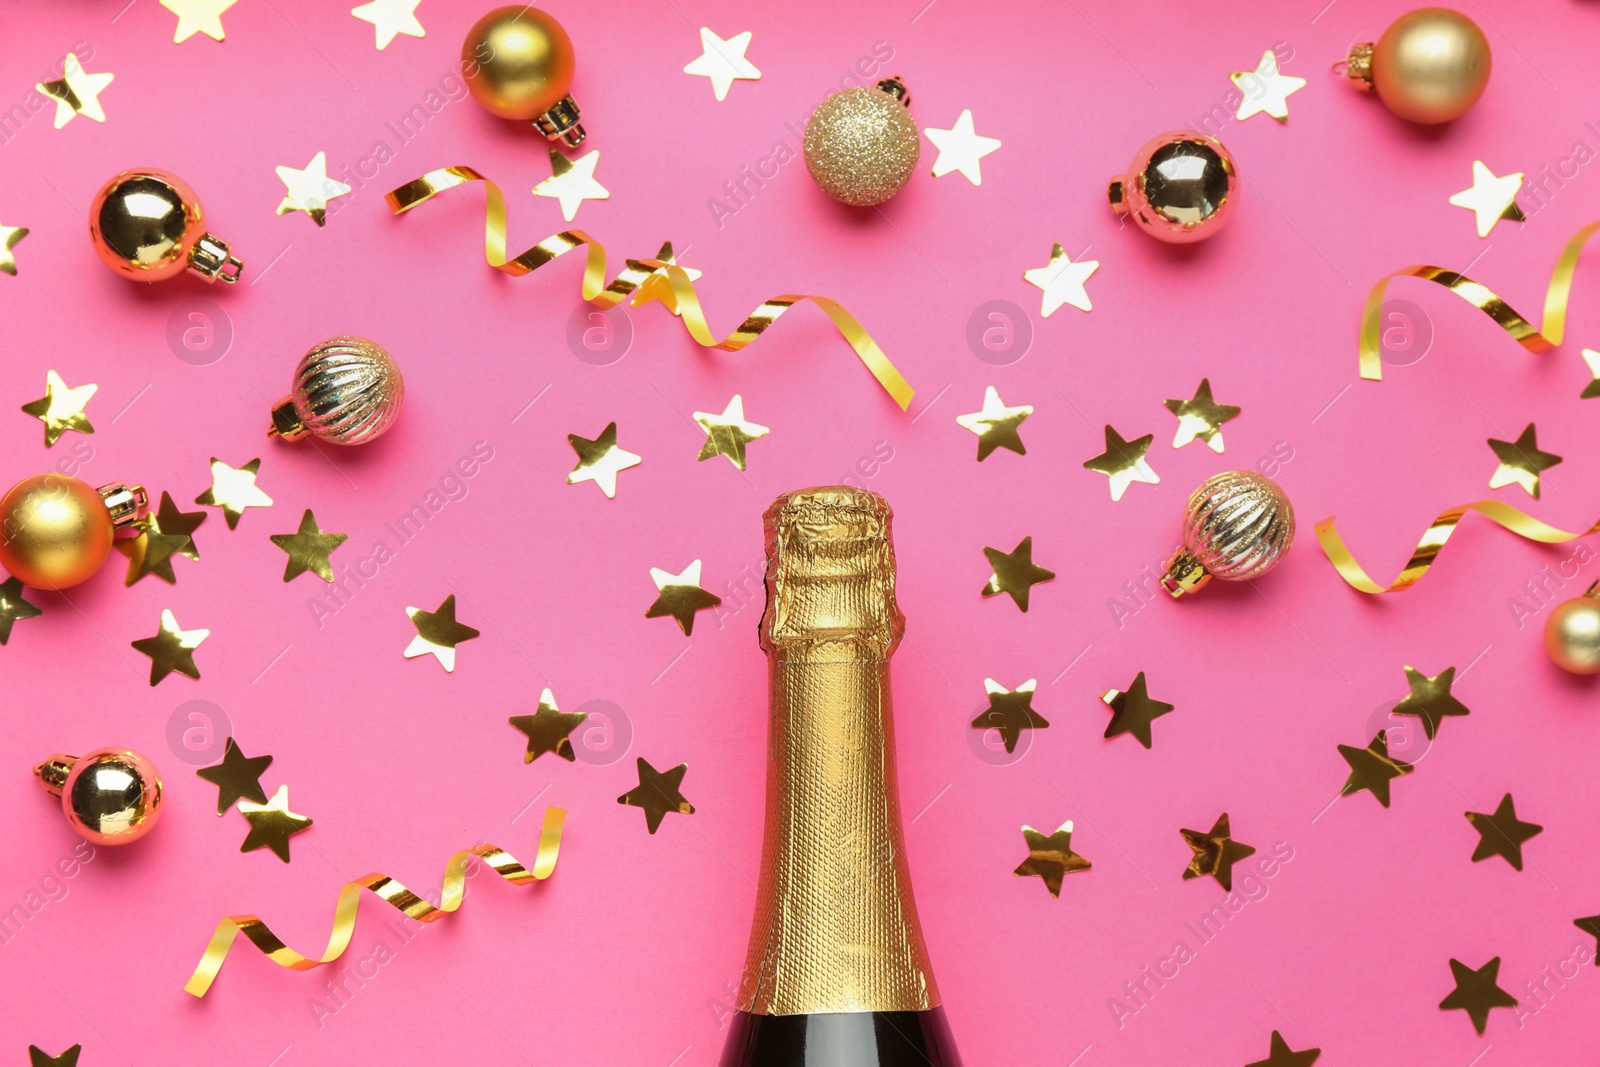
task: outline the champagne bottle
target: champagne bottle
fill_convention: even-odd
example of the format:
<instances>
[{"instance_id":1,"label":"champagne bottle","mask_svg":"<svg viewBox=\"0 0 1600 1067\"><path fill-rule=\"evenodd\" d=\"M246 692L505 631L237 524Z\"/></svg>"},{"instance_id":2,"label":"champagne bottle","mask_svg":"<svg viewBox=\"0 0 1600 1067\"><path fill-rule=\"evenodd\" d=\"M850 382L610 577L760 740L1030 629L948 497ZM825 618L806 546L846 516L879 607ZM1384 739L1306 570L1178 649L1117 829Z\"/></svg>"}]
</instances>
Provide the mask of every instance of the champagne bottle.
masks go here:
<instances>
[{"instance_id":1,"label":"champagne bottle","mask_svg":"<svg viewBox=\"0 0 1600 1067\"><path fill-rule=\"evenodd\" d=\"M720 1067L960 1067L920 929L903 849L897 790L888 667L905 625L896 603L890 507L878 494L841 485L795 491L779 497L766 512L767 600L759 637L771 665L765 835L754 919L737 1007Z\"/></svg>"}]
</instances>

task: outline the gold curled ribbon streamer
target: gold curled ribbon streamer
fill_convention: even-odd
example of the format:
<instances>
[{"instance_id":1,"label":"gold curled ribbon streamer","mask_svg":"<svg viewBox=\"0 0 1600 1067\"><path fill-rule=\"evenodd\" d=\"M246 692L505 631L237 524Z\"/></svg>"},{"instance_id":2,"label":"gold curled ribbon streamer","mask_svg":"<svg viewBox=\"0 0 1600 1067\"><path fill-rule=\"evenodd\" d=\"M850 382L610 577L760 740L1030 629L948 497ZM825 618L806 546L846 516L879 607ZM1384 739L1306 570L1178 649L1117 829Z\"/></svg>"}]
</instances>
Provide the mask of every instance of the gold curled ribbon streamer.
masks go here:
<instances>
[{"instance_id":1,"label":"gold curled ribbon streamer","mask_svg":"<svg viewBox=\"0 0 1600 1067\"><path fill-rule=\"evenodd\" d=\"M1396 578L1386 586L1374 581L1356 561L1334 526L1335 516L1325 519L1315 525L1316 537L1324 552L1341 577L1355 589L1372 595L1405 590L1417 582L1432 566L1437 555L1452 535L1457 525L1468 512L1478 512L1502 527L1521 537L1544 544L1561 544L1600 531L1600 521L1584 530L1569 532L1549 525L1512 506L1496 500L1481 500L1451 508L1437 516L1419 542L1408 562Z\"/></svg>"},{"instance_id":2,"label":"gold curled ribbon streamer","mask_svg":"<svg viewBox=\"0 0 1600 1067\"><path fill-rule=\"evenodd\" d=\"M671 296L691 337L702 346L735 352L748 346L794 304L809 300L826 314L879 383L903 410L907 409L915 392L860 322L845 307L830 297L787 293L766 300L730 334L719 341L710 328L691 279L681 267L655 259L625 260L625 268L613 281L606 282L606 252L602 244L582 230L566 230L546 238L513 258L507 256L505 200L498 185L469 166L451 166L429 172L385 194L393 213L401 214L452 188L480 181L486 190L485 257L491 267L515 276L526 275L579 246L586 247L586 263L582 283L582 298L605 310L631 297L630 305L637 307L655 300L670 302L657 285L640 289L652 275L668 279Z\"/></svg>"},{"instance_id":3,"label":"gold curled ribbon streamer","mask_svg":"<svg viewBox=\"0 0 1600 1067\"><path fill-rule=\"evenodd\" d=\"M439 904L437 908L389 876L374 871L340 887L334 922L326 950L320 957L308 957L288 947L254 914L228 916L220 920L202 957L183 989L193 995L202 998L212 985L237 935L242 934L279 966L303 972L332 962L342 955L352 938L362 890L368 890L413 920L429 924L458 909L464 899L467 866L476 857L505 880L517 886L549 878L556 865L566 812L563 808L546 809L533 869L529 870L507 852L492 844L481 844L451 855L443 879Z\"/></svg>"},{"instance_id":4,"label":"gold curled ribbon streamer","mask_svg":"<svg viewBox=\"0 0 1600 1067\"><path fill-rule=\"evenodd\" d=\"M1382 380L1380 314L1389 281L1402 277L1417 277L1443 286L1487 315L1530 353L1542 353L1562 343L1571 288L1581 252L1591 237L1600 230L1600 220L1581 228L1568 242L1556 263L1546 294L1542 326L1536 327L1491 290L1458 272L1431 265L1412 265L1381 278L1370 291L1363 310L1359 346L1360 377L1370 380Z\"/></svg>"}]
</instances>

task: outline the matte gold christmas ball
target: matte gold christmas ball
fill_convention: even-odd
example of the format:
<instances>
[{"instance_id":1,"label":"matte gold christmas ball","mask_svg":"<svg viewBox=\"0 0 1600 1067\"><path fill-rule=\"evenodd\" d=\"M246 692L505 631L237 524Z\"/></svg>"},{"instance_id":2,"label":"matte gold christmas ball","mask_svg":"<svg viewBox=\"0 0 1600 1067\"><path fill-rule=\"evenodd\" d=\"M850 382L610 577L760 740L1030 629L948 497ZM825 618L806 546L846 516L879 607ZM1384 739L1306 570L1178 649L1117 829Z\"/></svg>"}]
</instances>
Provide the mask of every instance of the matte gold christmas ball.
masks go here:
<instances>
[{"instance_id":1,"label":"matte gold christmas ball","mask_svg":"<svg viewBox=\"0 0 1600 1067\"><path fill-rule=\"evenodd\" d=\"M472 96L487 110L498 117L533 122L547 138L576 146L585 138L579 122L579 109L569 94L577 65L572 41L559 22L539 8L523 5L496 8L478 21L467 34L461 50L462 69Z\"/></svg>"},{"instance_id":2,"label":"matte gold christmas ball","mask_svg":"<svg viewBox=\"0 0 1600 1067\"><path fill-rule=\"evenodd\" d=\"M96 845L124 845L145 836L156 824L162 811L162 783L156 767L145 757L128 749L102 748L80 757L57 754L34 769L44 789L60 797L67 821L78 834Z\"/></svg>"},{"instance_id":3,"label":"matte gold christmas ball","mask_svg":"<svg viewBox=\"0 0 1600 1067\"><path fill-rule=\"evenodd\" d=\"M118 274L134 280L149 282L166 280L189 270L206 281L237 282L243 263L231 255L231 247L206 231L203 208L194 190L180 177L162 170L143 168L117 174L100 189L91 205L89 219L92 242L102 261Z\"/></svg>"},{"instance_id":4,"label":"matte gold christmas ball","mask_svg":"<svg viewBox=\"0 0 1600 1067\"><path fill-rule=\"evenodd\" d=\"M1544 632L1545 650L1555 664L1572 673L1587 675L1600 673L1600 583L1595 583L1585 595L1565 602L1558 606L1547 620Z\"/></svg>"},{"instance_id":5,"label":"matte gold christmas ball","mask_svg":"<svg viewBox=\"0 0 1600 1067\"><path fill-rule=\"evenodd\" d=\"M1211 237L1225 225L1233 210L1239 175L1233 159L1221 142L1208 136L1180 131L1163 134L1146 143L1135 156L1126 175L1111 180L1107 192L1113 212L1134 221L1149 235L1168 243L1190 243Z\"/></svg>"},{"instance_id":6,"label":"matte gold christmas ball","mask_svg":"<svg viewBox=\"0 0 1600 1067\"><path fill-rule=\"evenodd\" d=\"M272 425L268 433L292 442L309 434L333 444L354 445L369 442L384 434L395 422L404 396L404 381L392 356L380 345L362 337L340 336L316 345L299 361L289 393L272 408Z\"/></svg>"},{"instance_id":7,"label":"matte gold christmas ball","mask_svg":"<svg viewBox=\"0 0 1600 1067\"><path fill-rule=\"evenodd\" d=\"M0 565L28 586L45 590L76 586L94 574L109 554L114 534L114 519L101 493L80 479L53 473L30 477L16 484L0 500Z\"/></svg>"},{"instance_id":8,"label":"matte gold christmas ball","mask_svg":"<svg viewBox=\"0 0 1600 1067\"><path fill-rule=\"evenodd\" d=\"M1168 561L1162 584L1175 598L1197 591L1213 578L1234 582L1256 578L1275 568L1292 545L1296 525L1293 508L1285 492L1273 480L1253 471L1229 471L1212 476L1198 487L1188 502L1182 525L1182 546Z\"/></svg>"},{"instance_id":9,"label":"matte gold christmas ball","mask_svg":"<svg viewBox=\"0 0 1600 1067\"><path fill-rule=\"evenodd\" d=\"M1419 124L1435 124L1453 120L1471 108L1485 91L1491 72L1491 53L1486 37L1472 20L1451 9L1432 7L1415 10L1396 19L1375 43L1356 44L1346 62L1348 75L1359 87L1374 89L1385 105L1398 116Z\"/></svg>"},{"instance_id":10,"label":"matte gold christmas ball","mask_svg":"<svg viewBox=\"0 0 1600 1067\"><path fill-rule=\"evenodd\" d=\"M811 115L805 131L803 150L809 173L820 188L839 201L856 206L871 206L887 201L900 191L911 177L920 154L920 135L909 113L909 95L899 79L887 79L872 87L856 87L831 94Z\"/></svg>"}]
</instances>

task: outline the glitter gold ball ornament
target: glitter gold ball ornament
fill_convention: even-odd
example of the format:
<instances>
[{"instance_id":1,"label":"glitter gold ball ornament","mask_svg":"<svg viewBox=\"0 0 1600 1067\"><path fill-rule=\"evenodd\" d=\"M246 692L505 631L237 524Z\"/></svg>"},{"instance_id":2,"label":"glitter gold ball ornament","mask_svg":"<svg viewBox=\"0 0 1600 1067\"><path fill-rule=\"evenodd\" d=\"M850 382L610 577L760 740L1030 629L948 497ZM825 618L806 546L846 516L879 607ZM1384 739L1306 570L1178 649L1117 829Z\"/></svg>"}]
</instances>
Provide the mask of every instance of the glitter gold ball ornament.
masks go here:
<instances>
[{"instance_id":1,"label":"glitter gold ball ornament","mask_svg":"<svg viewBox=\"0 0 1600 1067\"><path fill-rule=\"evenodd\" d=\"M142 520L148 500L144 487L112 483L96 488L79 479L55 472L26 478L15 485L0 499L0 566L27 585L44 590L72 587L88 579L103 564L111 549L115 530Z\"/></svg>"},{"instance_id":2,"label":"glitter gold ball ornament","mask_svg":"<svg viewBox=\"0 0 1600 1067\"><path fill-rule=\"evenodd\" d=\"M809 172L819 187L837 200L855 206L872 206L889 200L909 181L920 155L920 134L909 113L910 95L904 83L896 77L880 81L873 87L856 87L831 94L812 114L806 126L803 151Z\"/></svg>"},{"instance_id":3,"label":"glitter gold ball ornament","mask_svg":"<svg viewBox=\"0 0 1600 1067\"><path fill-rule=\"evenodd\" d=\"M382 346L364 338L345 335L325 341L310 350L297 365L290 392L274 406L268 435L291 441L310 435L333 444L356 445L374 441L393 425L405 394L402 375L392 356Z\"/></svg>"},{"instance_id":4,"label":"glitter gold ball ornament","mask_svg":"<svg viewBox=\"0 0 1600 1067\"><path fill-rule=\"evenodd\" d=\"M1585 675L1600 674L1600 582L1596 582L1581 596L1560 604L1547 620L1544 633L1545 648L1552 661L1558 666L1572 673Z\"/></svg>"},{"instance_id":5,"label":"glitter gold ball ornament","mask_svg":"<svg viewBox=\"0 0 1600 1067\"><path fill-rule=\"evenodd\" d=\"M574 148L585 139L578 106L569 93L575 70L575 52L570 38L558 21L540 9L525 4L498 8L481 18L466 35L461 52L462 67L470 91L481 106L498 117L529 121L548 139Z\"/></svg>"},{"instance_id":6,"label":"glitter gold ball ornament","mask_svg":"<svg viewBox=\"0 0 1600 1067\"><path fill-rule=\"evenodd\" d=\"M1446 8L1431 7L1414 10L1394 21L1376 42L1357 43L1343 62L1349 79L1361 90L1374 90L1386 106L1400 117L1419 124L1434 124L1452 121L1472 107L1483 93L1491 73L1491 52L1484 34L1470 18Z\"/></svg>"},{"instance_id":7,"label":"glitter gold ball ornament","mask_svg":"<svg viewBox=\"0 0 1600 1067\"><path fill-rule=\"evenodd\" d=\"M146 757L128 749L101 748L81 757L57 754L35 767L35 773L45 790L60 797L68 824L81 836L96 845L123 845L142 838L156 825L162 810L162 784L158 770Z\"/></svg>"},{"instance_id":8,"label":"glitter gold ball ornament","mask_svg":"<svg viewBox=\"0 0 1600 1067\"><path fill-rule=\"evenodd\" d=\"M1220 473L1204 481L1189 499L1183 522L1183 544L1168 561L1161 583L1174 598L1198 591L1213 578L1231 581L1251 580L1268 572L1279 563L1292 544L1295 528L1293 508L1284 491L1271 479L1249 470Z\"/></svg>"},{"instance_id":9,"label":"glitter gold ball ornament","mask_svg":"<svg viewBox=\"0 0 1600 1067\"><path fill-rule=\"evenodd\" d=\"M237 283L244 264L231 254L230 246L206 231L202 206L193 189L184 180L168 172L146 168L122 172L105 184L96 196L89 213L91 238L100 257L112 270L130 279L147 282L162 281L189 270L208 282Z\"/></svg>"},{"instance_id":10,"label":"glitter gold ball ornament","mask_svg":"<svg viewBox=\"0 0 1600 1067\"><path fill-rule=\"evenodd\" d=\"M1190 243L1213 236L1231 217L1238 183L1237 169L1232 157L1219 140L1204 135L1180 131L1163 134L1146 143L1136 154L1126 175L1110 181L1107 193L1114 213L1131 219L1153 237L1168 243Z\"/></svg>"}]
</instances>

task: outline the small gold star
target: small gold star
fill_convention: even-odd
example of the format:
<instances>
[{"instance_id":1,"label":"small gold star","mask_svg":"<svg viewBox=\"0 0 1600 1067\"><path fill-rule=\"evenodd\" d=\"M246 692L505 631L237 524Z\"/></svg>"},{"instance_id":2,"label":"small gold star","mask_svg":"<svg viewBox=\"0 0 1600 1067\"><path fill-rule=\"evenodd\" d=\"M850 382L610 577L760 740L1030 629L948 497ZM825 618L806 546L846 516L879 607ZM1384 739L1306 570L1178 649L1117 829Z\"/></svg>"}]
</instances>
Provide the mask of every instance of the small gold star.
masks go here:
<instances>
[{"instance_id":1,"label":"small gold star","mask_svg":"<svg viewBox=\"0 0 1600 1067\"><path fill-rule=\"evenodd\" d=\"M1516 815L1512 795L1507 792L1494 813L1466 812L1465 816L1481 836L1471 858L1474 863L1498 854L1519 872L1523 869L1522 844L1543 830L1543 826L1519 820Z\"/></svg>"},{"instance_id":2,"label":"small gold star","mask_svg":"<svg viewBox=\"0 0 1600 1067\"><path fill-rule=\"evenodd\" d=\"M1232 864L1255 853L1255 848L1232 839L1228 813L1223 812L1208 832L1185 829L1179 831L1194 854L1182 877L1187 880L1210 875L1215 877L1225 891L1231 892Z\"/></svg>"},{"instance_id":3,"label":"small gold star","mask_svg":"<svg viewBox=\"0 0 1600 1067\"><path fill-rule=\"evenodd\" d=\"M1580 918L1574 921L1574 925L1583 932L1597 939L1597 952L1600 952L1600 914L1588 917Z\"/></svg>"},{"instance_id":4,"label":"small gold star","mask_svg":"<svg viewBox=\"0 0 1600 1067\"><path fill-rule=\"evenodd\" d=\"M742 396L735 393L721 414L698 411L693 412L693 419L708 435L697 457L700 462L719 455L726 457L738 470L746 470L746 446L748 442L766 436L770 431L769 427L746 421L744 414Z\"/></svg>"},{"instance_id":5,"label":"small gold star","mask_svg":"<svg viewBox=\"0 0 1600 1067\"><path fill-rule=\"evenodd\" d=\"M1045 728L1051 724L1032 708L1031 701L1036 691L1037 679L1029 679L1013 690L1008 690L991 678L985 678L984 684L989 703L988 708L977 716L970 724L974 729L998 731L1008 754L1014 752L1023 730Z\"/></svg>"},{"instance_id":6,"label":"small gold star","mask_svg":"<svg viewBox=\"0 0 1600 1067\"><path fill-rule=\"evenodd\" d=\"M268 847L285 863L290 862L289 838L312 827L313 819L291 811L288 806L287 785L281 785L269 801L262 803L240 800L236 806L251 826L240 851L245 853Z\"/></svg>"},{"instance_id":7,"label":"small gold star","mask_svg":"<svg viewBox=\"0 0 1600 1067\"><path fill-rule=\"evenodd\" d=\"M4 582L0 582L0 647L8 642L14 622L19 620L37 617L42 614L42 609L24 599L22 581L15 577L8 577Z\"/></svg>"},{"instance_id":8,"label":"small gold star","mask_svg":"<svg viewBox=\"0 0 1600 1067\"><path fill-rule=\"evenodd\" d=\"M1010 595L1020 610L1026 614L1029 604L1030 590L1033 585L1053 580L1056 576L1054 572L1035 565L1032 560L1032 538L1030 534L1024 538L1010 554L986 546L982 551L994 570L981 593L986 597L1005 593Z\"/></svg>"},{"instance_id":9,"label":"small gold star","mask_svg":"<svg viewBox=\"0 0 1600 1067\"><path fill-rule=\"evenodd\" d=\"M1153 434L1148 434L1130 441L1124 440L1112 426L1108 424L1104 427L1105 451L1083 463L1083 468L1108 475L1111 499L1118 502L1128 487L1135 482L1158 484L1160 479L1147 462L1145 457L1153 441Z\"/></svg>"},{"instance_id":10,"label":"small gold star","mask_svg":"<svg viewBox=\"0 0 1600 1067\"><path fill-rule=\"evenodd\" d=\"M1145 673L1140 670L1126 692L1110 688L1100 698L1112 709L1112 717L1103 735L1106 739L1129 732L1147 749L1152 748L1151 724L1155 719L1174 710L1174 705L1152 699L1148 696Z\"/></svg>"},{"instance_id":11,"label":"small gold star","mask_svg":"<svg viewBox=\"0 0 1600 1067\"><path fill-rule=\"evenodd\" d=\"M1208 377L1203 379L1191 400L1165 399L1164 404L1178 419L1179 424L1173 440L1173 448L1180 448L1197 439L1201 440L1214 452L1220 454L1226 450L1221 430L1222 425L1240 414L1241 407L1214 402Z\"/></svg>"},{"instance_id":12,"label":"small gold star","mask_svg":"<svg viewBox=\"0 0 1600 1067\"><path fill-rule=\"evenodd\" d=\"M631 306L642 307L652 302L660 302L676 316L682 316L670 278L663 268L658 267L640 283L631 300ZM678 264L671 241L663 243L655 258L655 262L679 267L691 281L698 280L704 274L699 270Z\"/></svg>"},{"instance_id":13,"label":"small gold star","mask_svg":"<svg viewBox=\"0 0 1600 1067\"><path fill-rule=\"evenodd\" d=\"M151 659L150 685L154 686L171 673L175 671L197 680L201 677L192 653L210 634L209 629L181 630L171 609L163 609L159 631L151 637L136 640L131 643L133 648Z\"/></svg>"},{"instance_id":14,"label":"small gold star","mask_svg":"<svg viewBox=\"0 0 1600 1067\"><path fill-rule=\"evenodd\" d=\"M28 1050L30 1058L30 1067L76 1067L81 1051L81 1044L75 1044L58 1056L51 1057L35 1046L30 1045Z\"/></svg>"},{"instance_id":15,"label":"small gold star","mask_svg":"<svg viewBox=\"0 0 1600 1067\"><path fill-rule=\"evenodd\" d=\"M680 575L658 568L651 568L650 575L660 594L644 613L646 618L673 616L685 635L691 635L696 612L720 605L722 599L701 588L702 561L696 558Z\"/></svg>"},{"instance_id":16,"label":"small gold star","mask_svg":"<svg viewBox=\"0 0 1600 1067\"><path fill-rule=\"evenodd\" d=\"M610 192L595 179L594 173L600 154L597 148L576 159L569 159L556 149L550 149L551 175L532 188L533 195L558 199L565 219L570 222L574 219L583 201L590 199L608 199Z\"/></svg>"},{"instance_id":17,"label":"small gold star","mask_svg":"<svg viewBox=\"0 0 1600 1067\"><path fill-rule=\"evenodd\" d=\"M1420 719L1428 739L1435 739L1440 724L1444 718L1467 716L1470 710L1451 694L1456 669L1451 667L1430 678L1407 664L1404 669L1410 693L1393 708L1393 714L1415 716Z\"/></svg>"},{"instance_id":18,"label":"small gold star","mask_svg":"<svg viewBox=\"0 0 1600 1067\"><path fill-rule=\"evenodd\" d=\"M406 610L417 632L404 651L404 657L411 658L432 654L447 672L454 672L456 647L459 643L477 638L481 631L457 622L455 615L456 610L455 595L450 593L433 613L409 605Z\"/></svg>"},{"instance_id":19,"label":"small gold star","mask_svg":"<svg viewBox=\"0 0 1600 1067\"><path fill-rule=\"evenodd\" d=\"M199 31L218 41L226 39L220 16L235 4L238 0L159 0L162 6L179 17L173 39L175 43L181 43Z\"/></svg>"},{"instance_id":20,"label":"small gold star","mask_svg":"<svg viewBox=\"0 0 1600 1067\"><path fill-rule=\"evenodd\" d=\"M1292 1051L1279 1032L1275 1030L1271 1034L1269 1058L1251 1063L1245 1067L1312 1067L1320 1056L1320 1048L1314 1048L1301 1051Z\"/></svg>"},{"instance_id":21,"label":"small gold star","mask_svg":"<svg viewBox=\"0 0 1600 1067\"><path fill-rule=\"evenodd\" d=\"M1084 857L1072 851L1071 844L1073 821L1064 822L1055 832L1047 835L1025 824L1021 829L1030 854L1013 872L1015 876L1036 876L1041 878L1054 898L1059 898L1063 879L1067 874L1089 870L1092 864Z\"/></svg>"},{"instance_id":22,"label":"small gold star","mask_svg":"<svg viewBox=\"0 0 1600 1067\"><path fill-rule=\"evenodd\" d=\"M1350 773L1340 793L1342 797L1364 790L1369 790L1385 809L1390 806L1390 784L1392 780L1413 772L1413 765L1389 756L1385 731L1380 730L1365 749L1344 745L1337 746L1339 753L1350 766Z\"/></svg>"},{"instance_id":23,"label":"small gold star","mask_svg":"<svg viewBox=\"0 0 1600 1067\"><path fill-rule=\"evenodd\" d=\"M612 420L597 439L589 440L575 434L567 434L569 443L579 457L578 463L565 479L569 485L592 480L608 498L615 498L617 473L642 463L642 457L620 448L617 443L617 424Z\"/></svg>"},{"instance_id":24,"label":"small gold star","mask_svg":"<svg viewBox=\"0 0 1600 1067\"><path fill-rule=\"evenodd\" d=\"M1600 352L1590 349L1583 349L1581 354L1587 365L1592 378L1580 395L1580 399L1588 399L1600 397ZM4 264L0 264L2 270Z\"/></svg>"},{"instance_id":25,"label":"small gold star","mask_svg":"<svg viewBox=\"0 0 1600 1067\"><path fill-rule=\"evenodd\" d=\"M1475 971L1453 958L1449 962L1456 988L1439 1004L1441 1010L1457 1009L1466 1011L1477 1033L1483 1036L1490 1010L1496 1007L1512 1008L1518 1004L1517 999L1498 987L1497 980L1501 959L1497 956Z\"/></svg>"},{"instance_id":26,"label":"small gold star","mask_svg":"<svg viewBox=\"0 0 1600 1067\"><path fill-rule=\"evenodd\" d=\"M980 160L1003 145L1000 140L976 134L971 109L964 109L951 129L926 128L923 132L939 151L932 168L933 177L941 177L953 171L959 171L975 186L982 184Z\"/></svg>"},{"instance_id":27,"label":"small gold star","mask_svg":"<svg viewBox=\"0 0 1600 1067\"><path fill-rule=\"evenodd\" d=\"M47 387L45 396L22 406L20 410L43 421L46 447L53 446L62 434L70 430L86 434L93 434L95 430L85 414L85 407L99 387L93 383L70 388L53 368L47 372Z\"/></svg>"},{"instance_id":28,"label":"small gold star","mask_svg":"<svg viewBox=\"0 0 1600 1067\"><path fill-rule=\"evenodd\" d=\"M191 535L206 518L205 512L180 512L168 492L163 491L158 511L147 515L136 524L139 534L132 538L118 538L112 545L129 559L125 584L131 586L149 574L175 585L175 575L171 562L172 556L180 554L196 561L201 557Z\"/></svg>"},{"instance_id":29,"label":"small gold star","mask_svg":"<svg viewBox=\"0 0 1600 1067\"><path fill-rule=\"evenodd\" d=\"M1516 202L1516 197L1524 179L1524 173L1519 171L1499 178L1480 161L1473 161L1473 186L1448 198L1450 204L1470 210L1475 213L1477 231L1480 238L1487 237L1499 220L1524 221L1525 216Z\"/></svg>"},{"instance_id":30,"label":"small gold star","mask_svg":"<svg viewBox=\"0 0 1600 1067\"><path fill-rule=\"evenodd\" d=\"M357 19L371 23L375 28L375 44L379 51L386 49L396 36L402 34L418 38L425 37L425 30L414 14L421 0L371 0L352 9L350 13Z\"/></svg>"},{"instance_id":31,"label":"small gold star","mask_svg":"<svg viewBox=\"0 0 1600 1067\"><path fill-rule=\"evenodd\" d=\"M195 499L195 503L221 509L230 530L236 529L240 517L247 508L272 506L273 500L257 487L256 482L261 460L256 458L236 469L214 457L210 458L210 468L213 486Z\"/></svg>"},{"instance_id":32,"label":"small gold star","mask_svg":"<svg viewBox=\"0 0 1600 1067\"><path fill-rule=\"evenodd\" d=\"M0 224L0 271L14 277L18 275L17 266L12 251L17 244L30 233L29 229L25 227L16 227Z\"/></svg>"},{"instance_id":33,"label":"small gold star","mask_svg":"<svg viewBox=\"0 0 1600 1067\"><path fill-rule=\"evenodd\" d=\"M1562 462L1561 456L1542 451L1537 447L1536 426L1531 421L1515 442L1491 438L1487 442L1500 463L1489 481L1490 488L1495 489L1511 484L1518 484L1535 499L1539 499L1541 490L1541 472Z\"/></svg>"},{"instance_id":34,"label":"small gold star","mask_svg":"<svg viewBox=\"0 0 1600 1067\"><path fill-rule=\"evenodd\" d=\"M665 772L659 772L643 758L639 756L637 763L639 785L618 798L618 804L638 807L644 810L649 833L654 835L667 812L693 814L695 809L680 792L682 782L687 770L687 764L681 764Z\"/></svg>"},{"instance_id":35,"label":"small gold star","mask_svg":"<svg viewBox=\"0 0 1600 1067\"><path fill-rule=\"evenodd\" d=\"M86 72L75 54L67 53L62 64L63 76L57 80L36 84L36 91L57 101L54 125L56 129L62 128L79 113L96 122L105 122L106 116L98 100L98 94L113 82L115 76L111 73L91 74Z\"/></svg>"},{"instance_id":36,"label":"small gold star","mask_svg":"<svg viewBox=\"0 0 1600 1067\"><path fill-rule=\"evenodd\" d=\"M724 41L708 28L700 27L702 53L683 68L684 73L708 78L718 101L723 102L734 80L755 80L761 78L761 72L746 59L745 53L752 40L752 31L746 31Z\"/></svg>"},{"instance_id":37,"label":"small gold star","mask_svg":"<svg viewBox=\"0 0 1600 1067\"><path fill-rule=\"evenodd\" d=\"M959 425L978 436L978 462L983 461L998 448L1003 447L1020 455L1027 453L1019 434L1020 425L1035 411L1031 405L1005 406L995 387L987 386L981 409L977 412L957 416L955 420Z\"/></svg>"},{"instance_id":38,"label":"small gold star","mask_svg":"<svg viewBox=\"0 0 1600 1067\"><path fill-rule=\"evenodd\" d=\"M558 710L552 690L544 688L536 712L531 715L511 716L508 722L527 737L524 763L530 763L543 754L551 753L570 762L576 758L569 734L587 718L586 713L563 713Z\"/></svg>"},{"instance_id":39,"label":"small gold star","mask_svg":"<svg viewBox=\"0 0 1600 1067\"><path fill-rule=\"evenodd\" d=\"M277 208L277 215L282 215L296 211L304 212L320 227L325 225L327 202L352 192L350 186L329 177L326 172L326 153L319 150L303 170L281 165L275 167L278 178L285 184L286 195Z\"/></svg>"},{"instance_id":40,"label":"small gold star","mask_svg":"<svg viewBox=\"0 0 1600 1067\"><path fill-rule=\"evenodd\" d=\"M1266 113L1283 123L1289 118L1287 98L1307 85L1306 79L1280 74L1274 52L1268 49L1263 54L1256 70L1248 72L1231 72L1230 79L1241 92L1243 97L1238 106L1235 119L1244 120L1258 113Z\"/></svg>"},{"instance_id":41,"label":"small gold star","mask_svg":"<svg viewBox=\"0 0 1600 1067\"><path fill-rule=\"evenodd\" d=\"M242 799L265 805L267 798L259 779L273 761L273 756L246 757L232 736L226 739L223 761L218 764L197 769L197 776L218 787L217 815L222 816L238 801Z\"/></svg>"},{"instance_id":42,"label":"small gold star","mask_svg":"<svg viewBox=\"0 0 1600 1067\"><path fill-rule=\"evenodd\" d=\"M1069 304L1085 312L1092 311L1092 304L1085 288L1085 283L1099 267L1099 261L1085 260L1074 263L1065 253L1061 244L1057 243L1053 245L1050 262L1045 266L1026 270L1023 275L1026 281L1043 291L1041 302L1041 317L1048 317L1063 304Z\"/></svg>"},{"instance_id":43,"label":"small gold star","mask_svg":"<svg viewBox=\"0 0 1600 1067\"><path fill-rule=\"evenodd\" d=\"M347 541L348 535L341 533L327 533L320 529L311 509L305 511L295 534L270 535L270 540L288 555L284 577L285 583L310 570L330 584L335 580L330 558L331 552Z\"/></svg>"}]
</instances>

